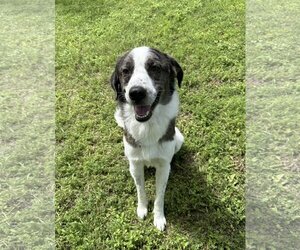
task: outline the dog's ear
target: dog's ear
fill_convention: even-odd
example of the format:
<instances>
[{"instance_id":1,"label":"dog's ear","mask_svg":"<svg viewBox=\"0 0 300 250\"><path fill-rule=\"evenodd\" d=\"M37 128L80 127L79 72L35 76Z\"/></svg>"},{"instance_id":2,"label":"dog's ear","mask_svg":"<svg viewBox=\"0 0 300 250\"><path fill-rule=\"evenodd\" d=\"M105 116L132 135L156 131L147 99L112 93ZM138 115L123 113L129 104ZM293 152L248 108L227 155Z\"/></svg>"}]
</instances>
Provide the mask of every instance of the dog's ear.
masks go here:
<instances>
[{"instance_id":1,"label":"dog's ear","mask_svg":"<svg viewBox=\"0 0 300 250\"><path fill-rule=\"evenodd\" d=\"M119 96L121 93L122 92L121 85L118 75L116 71L116 68L114 72L113 72L110 80L111 86L115 92L116 94L116 100L118 100Z\"/></svg>"},{"instance_id":2,"label":"dog's ear","mask_svg":"<svg viewBox=\"0 0 300 250\"><path fill-rule=\"evenodd\" d=\"M172 69L176 76L179 88L180 86L181 88L181 84L183 79L183 71L181 67L177 61L173 58L169 56L168 56Z\"/></svg>"}]
</instances>

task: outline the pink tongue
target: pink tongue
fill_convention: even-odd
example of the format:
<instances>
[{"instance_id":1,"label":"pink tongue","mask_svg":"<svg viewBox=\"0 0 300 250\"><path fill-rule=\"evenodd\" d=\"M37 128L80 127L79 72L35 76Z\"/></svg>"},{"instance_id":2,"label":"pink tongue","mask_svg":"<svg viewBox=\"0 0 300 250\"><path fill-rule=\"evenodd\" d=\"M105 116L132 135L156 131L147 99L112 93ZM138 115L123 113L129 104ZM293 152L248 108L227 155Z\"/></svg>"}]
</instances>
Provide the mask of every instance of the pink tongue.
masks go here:
<instances>
[{"instance_id":1,"label":"pink tongue","mask_svg":"<svg viewBox=\"0 0 300 250\"><path fill-rule=\"evenodd\" d=\"M141 105L139 106L134 106L134 109L137 115L139 116L143 116L147 115L150 110L151 106L149 105L141 106Z\"/></svg>"}]
</instances>

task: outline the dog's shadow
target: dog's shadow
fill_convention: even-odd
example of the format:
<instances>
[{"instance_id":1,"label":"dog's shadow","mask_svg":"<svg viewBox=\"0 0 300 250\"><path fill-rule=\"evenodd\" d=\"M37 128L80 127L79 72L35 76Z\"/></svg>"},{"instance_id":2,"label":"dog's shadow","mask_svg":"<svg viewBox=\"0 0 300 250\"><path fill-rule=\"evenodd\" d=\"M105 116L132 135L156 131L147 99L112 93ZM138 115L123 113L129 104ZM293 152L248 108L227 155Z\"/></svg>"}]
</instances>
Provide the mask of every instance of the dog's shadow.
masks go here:
<instances>
[{"instance_id":1,"label":"dog's shadow","mask_svg":"<svg viewBox=\"0 0 300 250\"><path fill-rule=\"evenodd\" d=\"M185 146L175 155L172 161L172 166L165 198L165 212L168 224L186 233L194 240L198 242L208 242L212 240L215 242L219 242L219 246L230 245L235 249L243 248L244 240L244 222L229 213L225 205L213 192L213 188L208 186L206 180L206 175L199 169L200 165L196 156L197 152L193 152Z\"/></svg>"}]
</instances>

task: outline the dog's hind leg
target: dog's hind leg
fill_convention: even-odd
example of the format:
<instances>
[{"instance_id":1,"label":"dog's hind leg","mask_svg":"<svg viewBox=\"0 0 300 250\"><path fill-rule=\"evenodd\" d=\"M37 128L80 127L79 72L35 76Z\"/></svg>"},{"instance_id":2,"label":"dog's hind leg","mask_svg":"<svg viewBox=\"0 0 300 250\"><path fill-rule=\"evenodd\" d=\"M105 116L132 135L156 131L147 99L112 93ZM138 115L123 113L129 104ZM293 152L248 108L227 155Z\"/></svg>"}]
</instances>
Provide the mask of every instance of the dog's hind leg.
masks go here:
<instances>
[{"instance_id":1,"label":"dog's hind leg","mask_svg":"<svg viewBox=\"0 0 300 250\"><path fill-rule=\"evenodd\" d=\"M165 230L164 229L166 224L166 220L164 214L164 197L167 183L169 175L170 169L170 165L169 163L165 163L156 167L156 196L154 204L154 225L161 231Z\"/></svg>"},{"instance_id":2,"label":"dog's hind leg","mask_svg":"<svg viewBox=\"0 0 300 250\"><path fill-rule=\"evenodd\" d=\"M175 149L175 153L177 153L180 149L184 141L184 137L183 136L177 127L175 127L175 143L176 141Z\"/></svg>"},{"instance_id":3,"label":"dog's hind leg","mask_svg":"<svg viewBox=\"0 0 300 250\"><path fill-rule=\"evenodd\" d=\"M130 172L134 180L136 186L138 199L137 214L140 219L144 219L144 218L147 214L147 207L148 203L145 191L144 169L144 166L141 164L136 162L130 161Z\"/></svg>"}]
</instances>

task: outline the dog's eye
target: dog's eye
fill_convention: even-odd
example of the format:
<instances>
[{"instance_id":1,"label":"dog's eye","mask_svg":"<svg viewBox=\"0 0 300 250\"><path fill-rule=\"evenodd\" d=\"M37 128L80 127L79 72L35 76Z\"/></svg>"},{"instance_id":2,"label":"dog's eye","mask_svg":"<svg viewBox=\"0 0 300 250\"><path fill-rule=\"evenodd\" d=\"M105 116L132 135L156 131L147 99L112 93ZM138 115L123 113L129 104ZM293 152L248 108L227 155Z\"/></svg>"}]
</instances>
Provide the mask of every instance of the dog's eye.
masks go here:
<instances>
[{"instance_id":1,"label":"dog's eye","mask_svg":"<svg viewBox=\"0 0 300 250\"><path fill-rule=\"evenodd\" d=\"M161 66L156 64L152 64L151 66L150 64L150 70L154 72L159 73L161 72Z\"/></svg>"},{"instance_id":2,"label":"dog's eye","mask_svg":"<svg viewBox=\"0 0 300 250\"><path fill-rule=\"evenodd\" d=\"M129 73L129 69L125 68L122 69L122 74L124 75L128 75Z\"/></svg>"}]
</instances>

